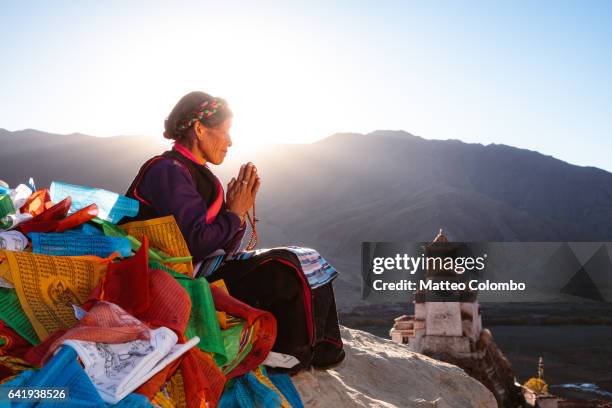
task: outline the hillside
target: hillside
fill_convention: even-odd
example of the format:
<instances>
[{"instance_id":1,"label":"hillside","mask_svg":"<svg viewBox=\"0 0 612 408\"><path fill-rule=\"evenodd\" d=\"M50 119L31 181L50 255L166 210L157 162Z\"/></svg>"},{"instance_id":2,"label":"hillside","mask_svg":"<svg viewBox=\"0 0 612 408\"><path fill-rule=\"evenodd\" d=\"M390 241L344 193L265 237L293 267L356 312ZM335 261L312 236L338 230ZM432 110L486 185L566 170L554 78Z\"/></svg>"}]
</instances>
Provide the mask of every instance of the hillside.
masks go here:
<instances>
[{"instance_id":1,"label":"hillside","mask_svg":"<svg viewBox=\"0 0 612 408\"><path fill-rule=\"evenodd\" d=\"M338 367L324 371L314 370L302 373L292 378L306 407L316 408L341 407L422 408L426 407L449 408L496 408L497 404L493 395L489 390L458 367L409 351L406 347L358 330L341 328L347 357Z\"/></svg>"}]
</instances>

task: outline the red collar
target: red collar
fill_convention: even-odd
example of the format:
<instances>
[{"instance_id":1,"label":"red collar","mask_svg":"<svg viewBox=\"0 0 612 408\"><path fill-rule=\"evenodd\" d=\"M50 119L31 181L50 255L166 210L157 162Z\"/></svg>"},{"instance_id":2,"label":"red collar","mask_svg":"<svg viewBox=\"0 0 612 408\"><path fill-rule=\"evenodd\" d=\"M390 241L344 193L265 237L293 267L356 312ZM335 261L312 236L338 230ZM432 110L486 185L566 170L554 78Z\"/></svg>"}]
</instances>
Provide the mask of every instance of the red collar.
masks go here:
<instances>
[{"instance_id":1,"label":"red collar","mask_svg":"<svg viewBox=\"0 0 612 408\"><path fill-rule=\"evenodd\" d=\"M182 144L174 142L173 149L192 161L200 165L204 165L206 161L198 159L195 155L184 146Z\"/></svg>"}]
</instances>

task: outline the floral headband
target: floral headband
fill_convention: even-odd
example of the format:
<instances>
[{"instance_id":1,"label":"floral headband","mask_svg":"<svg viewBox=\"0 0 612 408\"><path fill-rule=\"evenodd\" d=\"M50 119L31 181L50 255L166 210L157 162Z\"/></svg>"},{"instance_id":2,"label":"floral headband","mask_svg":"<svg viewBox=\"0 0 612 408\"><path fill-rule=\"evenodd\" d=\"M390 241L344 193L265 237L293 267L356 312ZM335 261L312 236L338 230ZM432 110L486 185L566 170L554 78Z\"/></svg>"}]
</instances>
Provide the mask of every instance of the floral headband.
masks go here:
<instances>
[{"instance_id":1,"label":"floral headband","mask_svg":"<svg viewBox=\"0 0 612 408\"><path fill-rule=\"evenodd\" d=\"M214 98L213 101L206 101L201 104L198 110L192 118L185 122L178 125L177 128L178 131L183 131L187 129L193 125L197 120L201 121L205 120L209 118L218 111L218 109L222 106L222 102Z\"/></svg>"}]
</instances>

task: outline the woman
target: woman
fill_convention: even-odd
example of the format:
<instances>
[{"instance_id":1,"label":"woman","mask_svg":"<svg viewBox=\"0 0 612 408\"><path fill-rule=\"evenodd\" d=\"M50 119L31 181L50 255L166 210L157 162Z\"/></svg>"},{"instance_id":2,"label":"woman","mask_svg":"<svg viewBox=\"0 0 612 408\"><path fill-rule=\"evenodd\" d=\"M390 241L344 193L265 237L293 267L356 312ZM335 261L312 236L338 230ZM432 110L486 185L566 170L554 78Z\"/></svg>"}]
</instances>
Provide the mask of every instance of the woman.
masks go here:
<instances>
[{"instance_id":1,"label":"woman","mask_svg":"<svg viewBox=\"0 0 612 408\"><path fill-rule=\"evenodd\" d=\"M224 100L201 92L192 92L180 99L166 120L164 137L174 140L173 149L149 160L143 165L126 194L140 201L139 215L130 220L141 220L173 215L186 241L193 258L197 276L204 276L211 282L223 278L231 295L254 307L269 311L276 317L278 328L273 351L295 356L300 362L292 371L310 367L325 368L338 363L344 359L331 280L337 273L315 251L304 248L290 247L283 249L237 252L246 228L247 214L253 206L261 182L255 166L251 162L241 166L239 173L228 184L226 197L220 182L207 166L222 164L231 144L230 133L232 113Z\"/></svg>"}]
</instances>

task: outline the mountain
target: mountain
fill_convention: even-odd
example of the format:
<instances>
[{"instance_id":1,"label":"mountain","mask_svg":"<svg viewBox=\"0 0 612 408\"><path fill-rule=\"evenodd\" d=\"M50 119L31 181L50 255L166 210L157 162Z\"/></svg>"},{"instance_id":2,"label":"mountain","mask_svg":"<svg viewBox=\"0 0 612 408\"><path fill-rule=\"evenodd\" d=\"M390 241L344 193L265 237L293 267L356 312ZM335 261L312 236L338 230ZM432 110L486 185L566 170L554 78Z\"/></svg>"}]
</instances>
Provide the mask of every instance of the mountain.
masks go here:
<instances>
[{"instance_id":1,"label":"mountain","mask_svg":"<svg viewBox=\"0 0 612 408\"><path fill-rule=\"evenodd\" d=\"M15 132L0 129L0 178L13 186L27 181L32 176L38 186L47 186L54 180L96 186L123 193L145 159L167 148L169 144L151 137L137 136L123 136L100 138L81 134L59 135L29 129Z\"/></svg>"},{"instance_id":2,"label":"mountain","mask_svg":"<svg viewBox=\"0 0 612 408\"><path fill-rule=\"evenodd\" d=\"M612 175L600 169L574 166L538 153L506 146L470 144L454 141L430 141L401 132L375 132L369 135L339 134L312 145L280 147L257 158L259 164L274 163L274 171L266 175L266 186L271 184L275 194L267 195L275 214L286 214L287 221L305 222L303 215L292 208L308 208L308 216L316 215L315 227L320 237L341 238L333 235L349 225L361 240L430 239L441 225L457 240L581 240L607 237L612 234ZM276 192L289 179L298 187ZM320 223L329 227L321 231Z\"/></svg>"},{"instance_id":3,"label":"mountain","mask_svg":"<svg viewBox=\"0 0 612 408\"><path fill-rule=\"evenodd\" d=\"M269 242L274 245L290 242L316 247L343 272L337 285L341 305L357 304L360 284L360 242L365 241L412 241L431 240L440 227L444 228L450 238L459 241L606 241L612 234L612 174L596 168L575 166L540 153L502 145L469 144L453 140L442 141L428 140L402 132L379 131L369 134L337 134L314 144L277 146L259 154L255 160L263 181L258 207L262 222L261 235L266 239L281 236L282 240Z\"/></svg>"},{"instance_id":4,"label":"mountain","mask_svg":"<svg viewBox=\"0 0 612 408\"><path fill-rule=\"evenodd\" d=\"M360 283L360 242L365 241L403 241L430 240L441 226L456 241L603 241L612 237L612 174L597 168L576 166L536 152L504 145L467 144L457 140L429 140L401 131L377 131L366 135L351 133L336 134L313 144L271 146L249 154L230 155L227 162L215 170L225 182L237 172L240 163L250 160L256 164L262 180L257 206L261 239L265 246L280 245L289 243L315 247L342 272L336 286L340 307L358 303ZM53 180L96 186L123 193L145 159L169 147L162 138L128 137L97 138L78 134L57 135L31 130L12 132L0 129L0 178L13 185L33 176L39 186L46 186Z\"/></svg>"}]
</instances>

